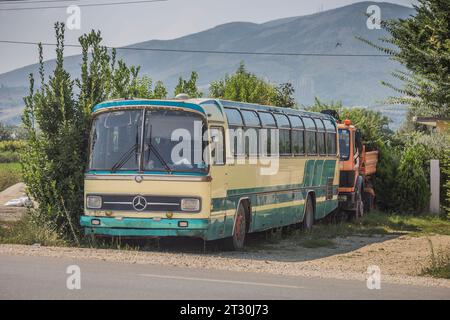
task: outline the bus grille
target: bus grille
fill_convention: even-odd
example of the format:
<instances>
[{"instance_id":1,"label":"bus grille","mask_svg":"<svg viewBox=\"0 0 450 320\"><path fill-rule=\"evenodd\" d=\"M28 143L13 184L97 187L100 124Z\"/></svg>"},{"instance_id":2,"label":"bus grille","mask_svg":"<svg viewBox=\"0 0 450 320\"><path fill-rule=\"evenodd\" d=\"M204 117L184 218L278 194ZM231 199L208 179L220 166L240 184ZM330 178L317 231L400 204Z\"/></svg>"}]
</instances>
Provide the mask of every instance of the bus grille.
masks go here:
<instances>
[{"instance_id":1,"label":"bus grille","mask_svg":"<svg viewBox=\"0 0 450 320\"><path fill-rule=\"evenodd\" d=\"M98 195L102 197L102 207L98 210L125 211L148 212L182 212L181 207L181 203L182 197L166 196L155 196L133 195Z\"/></svg>"}]
</instances>

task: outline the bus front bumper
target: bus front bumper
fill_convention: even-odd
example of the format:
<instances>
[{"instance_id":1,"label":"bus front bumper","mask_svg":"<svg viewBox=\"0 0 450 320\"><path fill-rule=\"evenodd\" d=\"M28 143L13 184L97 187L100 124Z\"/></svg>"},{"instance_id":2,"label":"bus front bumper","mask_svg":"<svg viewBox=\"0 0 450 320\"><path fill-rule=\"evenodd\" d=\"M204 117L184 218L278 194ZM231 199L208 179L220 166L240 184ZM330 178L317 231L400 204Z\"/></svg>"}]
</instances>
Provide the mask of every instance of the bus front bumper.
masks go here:
<instances>
[{"instance_id":1,"label":"bus front bumper","mask_svg":"<svg viewBox=\"0 0 450 320\"><path fill-rule=\"evenodd\" d=\"M118 236L125 237L192 237L205 239L209 224L209 219L173 219L133 218L115 218L109 217L81 216L80 223L84 230L86 235Z\"/></svg>"}]
</instances>

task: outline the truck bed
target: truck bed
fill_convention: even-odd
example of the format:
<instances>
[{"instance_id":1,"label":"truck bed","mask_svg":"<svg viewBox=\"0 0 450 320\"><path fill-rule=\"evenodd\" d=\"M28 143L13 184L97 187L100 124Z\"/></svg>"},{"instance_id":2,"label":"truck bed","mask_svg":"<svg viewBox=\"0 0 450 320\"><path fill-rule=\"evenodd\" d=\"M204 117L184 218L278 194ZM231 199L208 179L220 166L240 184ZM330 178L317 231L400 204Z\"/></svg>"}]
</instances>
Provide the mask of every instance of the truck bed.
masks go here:
<instances>
[{"instance_id":1,"label":"truck bed","mask_svg":"<svg viewBox=\"0 0 450 320\"><path fill-rule=\"evenodd\" d=\"M369 152L364 152L363 166L363 170L365 175L371 175L375 174L376 170L376 166L378 161L378 151L371 151Z\"/></svg>"}]
</instances>

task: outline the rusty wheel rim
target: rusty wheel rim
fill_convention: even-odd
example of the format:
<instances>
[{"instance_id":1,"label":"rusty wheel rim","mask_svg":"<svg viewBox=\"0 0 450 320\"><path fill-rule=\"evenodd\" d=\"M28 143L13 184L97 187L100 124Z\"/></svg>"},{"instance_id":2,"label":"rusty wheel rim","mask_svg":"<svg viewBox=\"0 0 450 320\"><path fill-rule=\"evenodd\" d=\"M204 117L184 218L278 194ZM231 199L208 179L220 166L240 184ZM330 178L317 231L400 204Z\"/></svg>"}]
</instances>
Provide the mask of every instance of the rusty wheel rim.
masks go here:
<instances>
[{"instance_id":1,"label":"rusty wheel rim","mask_svg":"<svg viewBox=\"0 0 450 320\"><path fill-rule=\"evenodd\" d=\"M245 236L245 227L243 226L244 222L244 218L243 217L242 212L240 212L237 217L236 219L235 236L236 240L240 242L242 242Z\"/></svg>"}]
</instances>

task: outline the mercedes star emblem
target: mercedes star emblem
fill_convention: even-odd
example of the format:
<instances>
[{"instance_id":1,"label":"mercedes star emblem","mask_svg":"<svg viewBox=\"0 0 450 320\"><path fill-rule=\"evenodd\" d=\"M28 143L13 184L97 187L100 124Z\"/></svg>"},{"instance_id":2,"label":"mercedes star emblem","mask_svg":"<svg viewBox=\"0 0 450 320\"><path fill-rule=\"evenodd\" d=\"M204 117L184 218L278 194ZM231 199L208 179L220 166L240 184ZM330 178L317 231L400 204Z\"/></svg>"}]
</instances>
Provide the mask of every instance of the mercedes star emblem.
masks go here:
<instances>
[{"instance_id":1,"label":"mercedes star emblem","mask_svg":"<svg viewBox=\"0 0 450 320\"><path fill-rule=\"evenodd\" d=\"M134 196L133 203L132 201L134 209L138 211L142 211L146 208L147 204L147 200L144 197L140 196L136 196L135 198Z\"/></svg>"}]
</instances>

